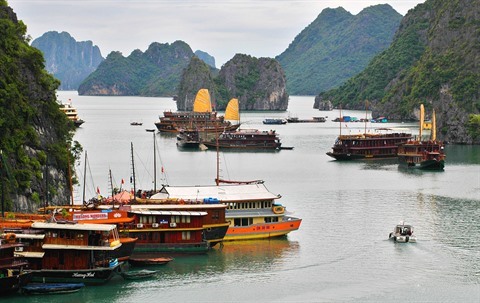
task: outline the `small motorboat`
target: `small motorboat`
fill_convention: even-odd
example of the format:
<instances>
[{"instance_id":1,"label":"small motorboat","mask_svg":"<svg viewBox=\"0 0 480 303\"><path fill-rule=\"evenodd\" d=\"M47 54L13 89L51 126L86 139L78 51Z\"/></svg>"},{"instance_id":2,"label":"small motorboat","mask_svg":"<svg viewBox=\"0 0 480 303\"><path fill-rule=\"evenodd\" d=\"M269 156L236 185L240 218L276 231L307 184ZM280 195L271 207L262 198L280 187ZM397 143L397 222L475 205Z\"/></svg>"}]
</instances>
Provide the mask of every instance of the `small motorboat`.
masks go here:
<instances>
[{"instance_id":1,"label":"small motorboat","mask_svg":"<svg viewBox=\"0 0 480 303\"><path fill-rule=\"evenodd\" d=\"M135 126L140 126L144 124L142 122L138 122L134 121L135 122L131 122L130 125Z\"/></svg>"},{"instance_id":2,"label":"small motorboat","mask_svg":"<svg viewBox=\"0 0 480 303\"><path fill-rule=\"evenodd\" d=\"M131 258L130 256L129 261L129 263L132 265L136 266L147 265L163 265L173 260L173 258L164 257L148 258Z\"/></svg>"},{"instance_id":3,"label":"small motorboat","mask_svg":"<svg viewBox=\"0 0 480 303\"><path fill-rule=\"evenodd\" d=\"M406 224L402 221L394 228L394 231L389 234L389 239L393 240L395 242L405 243L410 242L416 242L417 238L416 237L413 233L413 226Z\"/></svg>"},{"instance_id":4,"label":"small motorboat","mask_svg":"<svg viewBox=\"0 0 480 303\"><path fill-rule=\"evenodd\" d=\"M156 271L155 271L144 269L140 270L130 271L122 272L121 274L124 279L133 280L135 280L147 278L151 277L156 274Z\"/></svg>"},{"instance_id":5,"label":"small motorboat","mask_svg":"<svg viewBox=\"0 0 480 303\"><path fill-rule=\"evenodd\" d=\"M77 292L86 285L83 283L29 283L21 288L22 292L26 294L60 294Z\"/></svg>"}]
</instances>

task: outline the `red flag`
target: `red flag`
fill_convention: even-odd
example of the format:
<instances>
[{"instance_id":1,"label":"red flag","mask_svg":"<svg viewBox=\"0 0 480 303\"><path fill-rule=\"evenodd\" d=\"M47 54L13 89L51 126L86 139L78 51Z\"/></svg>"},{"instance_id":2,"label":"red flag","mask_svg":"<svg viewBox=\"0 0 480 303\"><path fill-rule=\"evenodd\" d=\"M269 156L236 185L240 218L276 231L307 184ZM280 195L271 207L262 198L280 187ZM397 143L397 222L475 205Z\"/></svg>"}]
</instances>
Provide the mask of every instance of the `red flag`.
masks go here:
<instances>
[{"instance_id":1,"label":"red flag","mask_svg":"<svg viewBox=\"0 0 480 303\"><path fill-rule=\"evenodd\" d=\"M100 194L100 190L98 186L97 187L97 194Z\"/></svg>"},{"instance_id":2,"label":"red flag","mask_svg":"<svg viewBox=\"0 0 480 303\"><path fill-rule=\"evenodd\" d=\"M121 184L124 184L125 182L123 178L121 180Z\"/></svg>"},{"instance_id":3,"label":"red flag","mask_svg":"<svg viewBox=\"0 0 480 303\"><path fill-rule=\"evenodd\" d=\"M164 167L162 165L161 170L161 172L164 173Z\"/></svg>"}]
</instances>

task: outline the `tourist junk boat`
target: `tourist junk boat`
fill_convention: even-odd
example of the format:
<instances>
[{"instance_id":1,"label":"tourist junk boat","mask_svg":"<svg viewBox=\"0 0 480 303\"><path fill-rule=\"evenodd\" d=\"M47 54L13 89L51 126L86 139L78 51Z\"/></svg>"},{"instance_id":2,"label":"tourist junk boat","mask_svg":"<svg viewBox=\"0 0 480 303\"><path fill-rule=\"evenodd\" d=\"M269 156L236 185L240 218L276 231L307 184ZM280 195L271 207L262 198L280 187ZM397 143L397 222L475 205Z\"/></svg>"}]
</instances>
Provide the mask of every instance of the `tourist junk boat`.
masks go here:
<instances>
[{"instance_id":1,"label":"tourist junk boat","mask_svg":"<svg viewBox=\"0 0 480 303\"><path fill-rule=\"evenodd\" d=\"M241 129L243 130L231 131L226 131L220 134L218 138L214 138L209 141L201 142L208 147L218 147L221 149L259 150L276 150L280 149L282 144L278 135L274 130L266 131L260 131L256 129Z\"/></svg>"},{"instance_id":2,"label":"tourist junk boat","mask_svg":"<svg viewBox=\"0 0 480 303\"><path fill-rule=\"evenodd\" d=\"M110 280L121 264L116 260L109 259L107 252L118 249L121 245L116 225L104 224L83 224L48 222L34 222L31 227L35 231L41 231L40 237L32 243L32 247L42 247L40 252L23 251L16 253L26 257L30 263L29 272L33 273L32 281L36 282L51 283L63 282L68 283L102 284Z\"/></svg>"},{"instance_id":3,"label":"tourist junk boat","mask_svg":"<svg viewBox=\"0 0 480 303\"><path fill-rule=\"evenodd\" d=\"M274 130L266 131L260 131L256 129L239 129L235 131L225 131L217 136L202 141L202 144L208 147L217 147L221 149L259 150L276 150L281 149L281 144L279 136ZM239 104L237 99L233 97L228 104L225 113L225 119L231 121L236 121L236 124L240 124Z\"/></svg>"},{"instance_id":4,"label":"tourist junk boat","mask_svg":"<svg viewBox=\"0 0 480 303\"><path fill-rule=\"evenodd\" d=\"M397 225L396 225L393 231L389 235L389 239L393 240L395 242L405 243L410 242L414 243L417 239L415 235L413 235L413 226L406 224L402 221Z\"/></svg>"},{"instance_id":5,"label":"tourist junk boat","mask_svg":"<svg viewBox=\"0 0 480 303\"><path fill-rule=\"evenodd\" d=\"M20 243L16 243L16 238L14 233L8 233L1 236L0 241L0 294L2 295L16 292L30 281L32 277L32 274L23 270L28 269L28 263L26 259L22 257L16 257L14 254L16 250L24 246Z\"/></svg>"},{"instance_id":6,"label":"tourist junk boat","mask_svg":"<svg viewBox=\"0 0 480 303\"><path fill-rule=\"evenodd\" d=\"M218 181L217 185L209 186L165 186L156 194L152 196L152 199L171 199L173 198L185 201L185 203L200 203L205 200L227 205L226 220L231 222L223 241L257 239L268 238L287 235L290 232L298 229L301 223L301 219L288 215L284 206L274 202L282 196L269 192L262 181L241 182L229 181L231 184L224 184L220 185L221 180L217 179Z\"/></svg>"},{"instance_id":7,"label":"tourist junk boat","mask_svg":"<svg viewBox=\"0 0 480 303\"><path fill-rule=\"evenodd\" d=\"M422 140L422 135L424 123L424 107L421 103L420 110L420 124L418 140L410 140L400 145L398 151L399 165L402 166L417 168L424 170L436 170L440 171L444 169L445 162L444 143L436 140L436 125L435 110L433 110L432 117L430 139L428 140Z\"/></svg>"},{"instance_id":8,"label":"tourist junk boat","mask_svg":"<svg viewBox=\"0 0 480 303\"><path fill-rule=\"evenodd\" d=\"M60 104L60 110L66 114L67 118L73 122L76 127L77 127L81 126L84 122L84 120L80 119L78 115L77 109L74 107L73 106L71 102L71 99L69 99L69 103L64 103Z\"/></svg>"},{"instance_id":9,"label":"tourist junk boat","mask_svg":"<svg viewBox=\"0 0 480 303\"><path fill-rule=\"evenodd\" d=\"M226 121L223 116L217 116L217 112L211 110L212 108L209 91L206 89L200 89L197 94L193 106L193 112L187 112L186 111L178 112L164 111L164 116L159 118L159 121L154 124L160 132L171 132L176 133L183 129L195 129L200 132L213 133L220 132L224 130L236 130L239 126Z\"/></svg>"},{"instance_id":10,"label":"tourist junk boat","mask_svg":"<svg viewBox=\"0 0 480 303\"><path fill-rule=\"evenodd\" d=\"M397 157L398 147L399 145L408 141L413 136L409 133L404 133L392 132L391 129L382 128L380 129L376 129L377 133L368 133L349 135L340 135L336 140L331 152L325 153L329 156L337 160L377 159L389 158L393 158Z\"/></svg>"},{"instance_id":11,"label":"tourist junk boat","mask_svg":"<svg viewBox=\"0 0 480 303\"><path fill-rule=\"evenodd\" d=\"M393 130L388 128L381 128L375 129L375 133L367 133L367 108L368 102L366 102L366 108L365 119L363 119L365 126L363 134L356 134L342 135L342 121L350 120L350 116L344 116L340 120L339 127L340 133L335 142L331 152L325 153L329 156L337 160L379 159L397 158L398 146L413 137L410 133L398 132L393 132ZM340 110L340 117L342 117L341 108Z\"/></svg>"}]
</instances>

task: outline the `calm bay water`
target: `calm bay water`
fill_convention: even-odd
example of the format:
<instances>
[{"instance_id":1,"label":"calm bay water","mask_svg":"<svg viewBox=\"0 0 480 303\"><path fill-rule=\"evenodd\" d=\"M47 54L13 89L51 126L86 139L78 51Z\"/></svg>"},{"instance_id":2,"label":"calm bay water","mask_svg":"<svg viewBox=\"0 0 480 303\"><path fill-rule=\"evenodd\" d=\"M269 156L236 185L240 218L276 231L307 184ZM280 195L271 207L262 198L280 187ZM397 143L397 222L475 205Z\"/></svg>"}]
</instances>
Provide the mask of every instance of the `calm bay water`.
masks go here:
<instances>
[{"instance_id":1,"label":"calm bay water","mask_svg":"<svg viewBox=\"0 0 480 303\"><path fill-rule=\"evenodd\" d=\"M225 152L220 155L221 177L236 180L264 179L271 192L282 194L280 202L303 221L300 229L281 239L226 243L222 249L215 247L209 254L201 256L177 257L169 265L157 267L158 275L152 280L125 282L118 276L104 286L86 288L75 294L51 296L14 296L8 298L20 302L246 302L480 302L480 146L446 146L447 159L445 172L424 172L399 169L395 161L375 162L335 162L326 155L338 135L338 124L330 121L339 115L337 111L321 112L312 108L313 97L291 96L289 112L241 112L242 128L274 129L279 133L284 146L294 146L294 150L284 150L277 152ZM212 184L216 174L216 153L212 151L184 151L177 149L175 136L145 132L146 128L155 129L154 123L163 110L176 110L176 103L168 98L114 97L93 97L77 96L76 92L59 92L59 99L66 101L71 98L85 124L77 130L75 137L88 153L85 195L92 198L98 186L104 196L109 194L108 174L111 169L114 184L120 187L120 180L125 179L124 188L130 188L132 142L138 188L153 188L153 140L157 143L157 187L166 182L172 185ZM418 243L396 244L388 240L388 234L401 219L415 226ZM327 122L279 125L261 125L264 118L288 117L288 115L305 118L328 116ZM383 125L368 125L368 128L384 126L407 129L417 133L416 124L389 124ZM350 123L343 133L364 132L364 124ZM366 117L364 112L346 111L345 115ZM83 158L77 169L78 178L83 179ZM77 188L75 200L80 203L83 187ZM130 126L132 121L143 122L143 126Z\"/></svg>"}]
</instances>

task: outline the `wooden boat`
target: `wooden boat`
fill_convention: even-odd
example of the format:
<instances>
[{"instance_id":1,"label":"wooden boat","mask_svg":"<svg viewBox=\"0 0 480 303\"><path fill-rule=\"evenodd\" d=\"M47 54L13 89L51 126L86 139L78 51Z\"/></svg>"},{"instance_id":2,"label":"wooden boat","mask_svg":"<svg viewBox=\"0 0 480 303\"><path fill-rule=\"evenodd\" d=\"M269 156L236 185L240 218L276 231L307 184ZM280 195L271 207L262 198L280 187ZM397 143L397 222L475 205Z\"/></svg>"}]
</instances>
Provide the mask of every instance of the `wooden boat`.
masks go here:
<instances>
[{"instance_id":1,"label":"wooden boat","mask_svg":"<svg viewBox=\"0 0 480 303\"><path fill-rule=\"evenodd\" d=\"M300 119L297 117L291 117L287 118L287 120L288 123L322 123L326 122L326 118L324 117L314 117L311 119Z\"/></svg>"},{"instance_id":2,"label":"wooden boat","mask_svg":"<svg viewBox=\"0 0 480 303\"><path fill-rule=\"evenodd\" d=\"M200 139L199 132L197 129L180 129L177 135L177 146L181 147L182 148L199 148L200 143Z\"/></svg>"},{"instance_id":3,"label":"wooden boat","mask_svg":"<svg viewBox=\"0 0 480 303\"><path fill-rule=\"evenodd\" d=\"M417 240L416 236L413 233L413 226L406 224L403 221L396 225L393 231L389 235L389 239L395 241L393 242L406 243L408 242L415 243Z\"/></svg>"},{"instance_id":4,"label":"wooden boat","mask_svg":"<svg viewBox=\"0 0 480 303\"><path fill-rule=\"evenodd\" d=\"M131 126L140 126L144 124L141 122L134 122L136 121L130 123Z\"/></svg>"},{"instance_id":5,"label":"wooden boat","mask_svg":"<svg viewBox=\"0 0 480 303\"><path fill-rule=\"evenodd\" d=\"M76 127L77 127L81 126L84 122L84 120L80 119L78 115L77 109L74 107L73 106L71 102L71 99L69 99L69 103L64 103L60 104L60 110L65 113L68 119L73 122Z\"/></svg>"},{"instance_id":6,"label":"wooden boat","mask_svg":"<svg viewBox=\"0 0 480 303\"><path fill-rule=\"evenodd\" d=\"M30 261L30 271L33 275L32 281L47 283L69 283L102 284L111 279L117 269L122 263L108 258L107 252L117 250L121 245L116 225L106 224L63 224L55 222L35 222L31 225L33 230L42 232L38 238L32 238L32 247L41 247L41 251L26 251L16 253L25 257Z\"/></svg>"},{"instance_id":7,"label":"wooden boat","mask_svg":"<svg viewBox=\"0 0 480 303\"><path fill-rule=\"evenodd\" d=\"M200 89L198 92L194 101L192 112L176 112L166 111L163 113L164 117L159 117L159 121L154 124L160 132L172 132L176 133L183 129L196 129L200 132L211 133L217 133L226 130L236 130L239 126L225 120L223 116L217 116L217 112L212 111L212 107L209 93L207 89Z\"/></svg>"},{"instance_id":8,"label":"wooden boat","mask_svg":"<svg viewBox=\"0 0 480 303\"><path fill-rule=\"evenodd\" d=\"M366 133L354 135L340 135L336 140L331 152L325 153L329 156L337 160L378 159L389 158L393 158L397 157L398 149L399 145L408 141L413 136L409 133L399 132L391 132L391 129L382 128L380 129L376 129L376 133Z\"/></svg>"},{"instance_id":9,"label":"wooden boat","mask_svg":"<svg viewBox=\"0 0 480 303\"><path fill-rule=\"evenodd\" d=\"M242 129L242 130L222 132L219 136L208 141L202 141L202 143L208 147L217 147L221 149L229 149L252 150L276 150L280 149L282 144L278 135L274 130L266 131L260 131L256 129Z\"/></svg>"},{"instance_id":10,"label":"wooden boat","mask_svg":"<svg viewBox=\"0 0 480 303\"><path fill-rule=\"evenodd\" d=\"M203 224L203 218L208 214L205 212L180 210L182 211L166 210L151 210L143 208L144 209L133 209L128 211L129 215L135 219L132 223L125 223L121 225L120 231L127 236L138 238L133 254L130 258L134 258L138 255L147 253L161 255L167 253L195 254L208 252L210 246L203 234L204 229Z\"/></svg>"},{"instance_id":11,"label":"wooden boat","mask_svg":"<svg viewBox=\"0 0 480 303\"><path fill-rule=\"evenodd\" d=\"M31 295L48 294L61 294L77 292L86 285L83 283L31 283L26 285L21 288L22 293Z\"/></svg>"},{"instance_id":12,"label":"wooden boat","mask_svg":"<svg viewBox=\"0 0 480 303\"><path fill-rule=\"evenodd\" d=\"M155 271L144 269L140 270L130 271L122 272L121 274L124 279L131 280L137 280L142 279L149 278L155 275L156 273L156 271Z\"/></svg>"},{"instance_id":13,"label":"wooden boat","mask_svg":"<svg viewBox=\"0 0 480 303\"><path fill-rule=\"evenodd\" d=\"M26 259L21 257L16 257L14 254L16 249L23 248L24 245L20 243L16 243L16 235L8 232L7 234L3 234L0 240L0 294L2 295L16 292L30 281L32 277L32 274L25 271L28 267L28 263Z\"/></svg>"},{"instance_id":14,"label":"wooden boat","mask_svg":"<svg viewBox=\"0 0 480 303\"><path fill-rule=\"evenodd\" d=\"M154 265L164 265L168 263L173 260L173 258L165 257L154 257L150 258L146 257L139 257L135 258L130 258L129 263L135 266Z\"/></svg>"},{"instance_id":15,"label":"wooden boat","mask_svg":"<svg viewBox=\"0 0 480 303\"><path fill-rule=\"evenodd\" d=\"M273 194L267 189L262 181L255 181L246 183L242 182L208 186L164 186L159 193L151 197L155 198L183 199L186 203L201 203L205 199L218 202L227 206L226 220L230 222L224 241L255 239L259 239L283 236L290 232L298 229L302 220L292 216L287 212L285 207L274 202L282 196Z\"/></svg>"},{"instance_id":16,"label":"wooden boat","mask_svg":"<svg viewBox=\"0 0 480 303\"><path fill-rule=\"evenodd\" d=\"M278 119L268 118L263 120L263 124L272 125L277 125L286 124L287 122L287 120L283 119Z\"/></svg>"},{"instance_id":17,"label":"wooden boat","mask_svg":"<svg viewBox=\"0 0 480 303\"><path fill-rule=\"evenodd\" d=\"M444 143L436 140L436 123L435 112L433 109L432 117L430 139L428 140L422 140L422 134L424 123L424 109L423 104L420 107L420 123L419 136L417 140L410 140L400 145L398 151L399 165L402 166L417 168L424 170L435 170L440 171L444 169L445 161L446 156L444 152Z\"/></svg>"}]
</instances>

